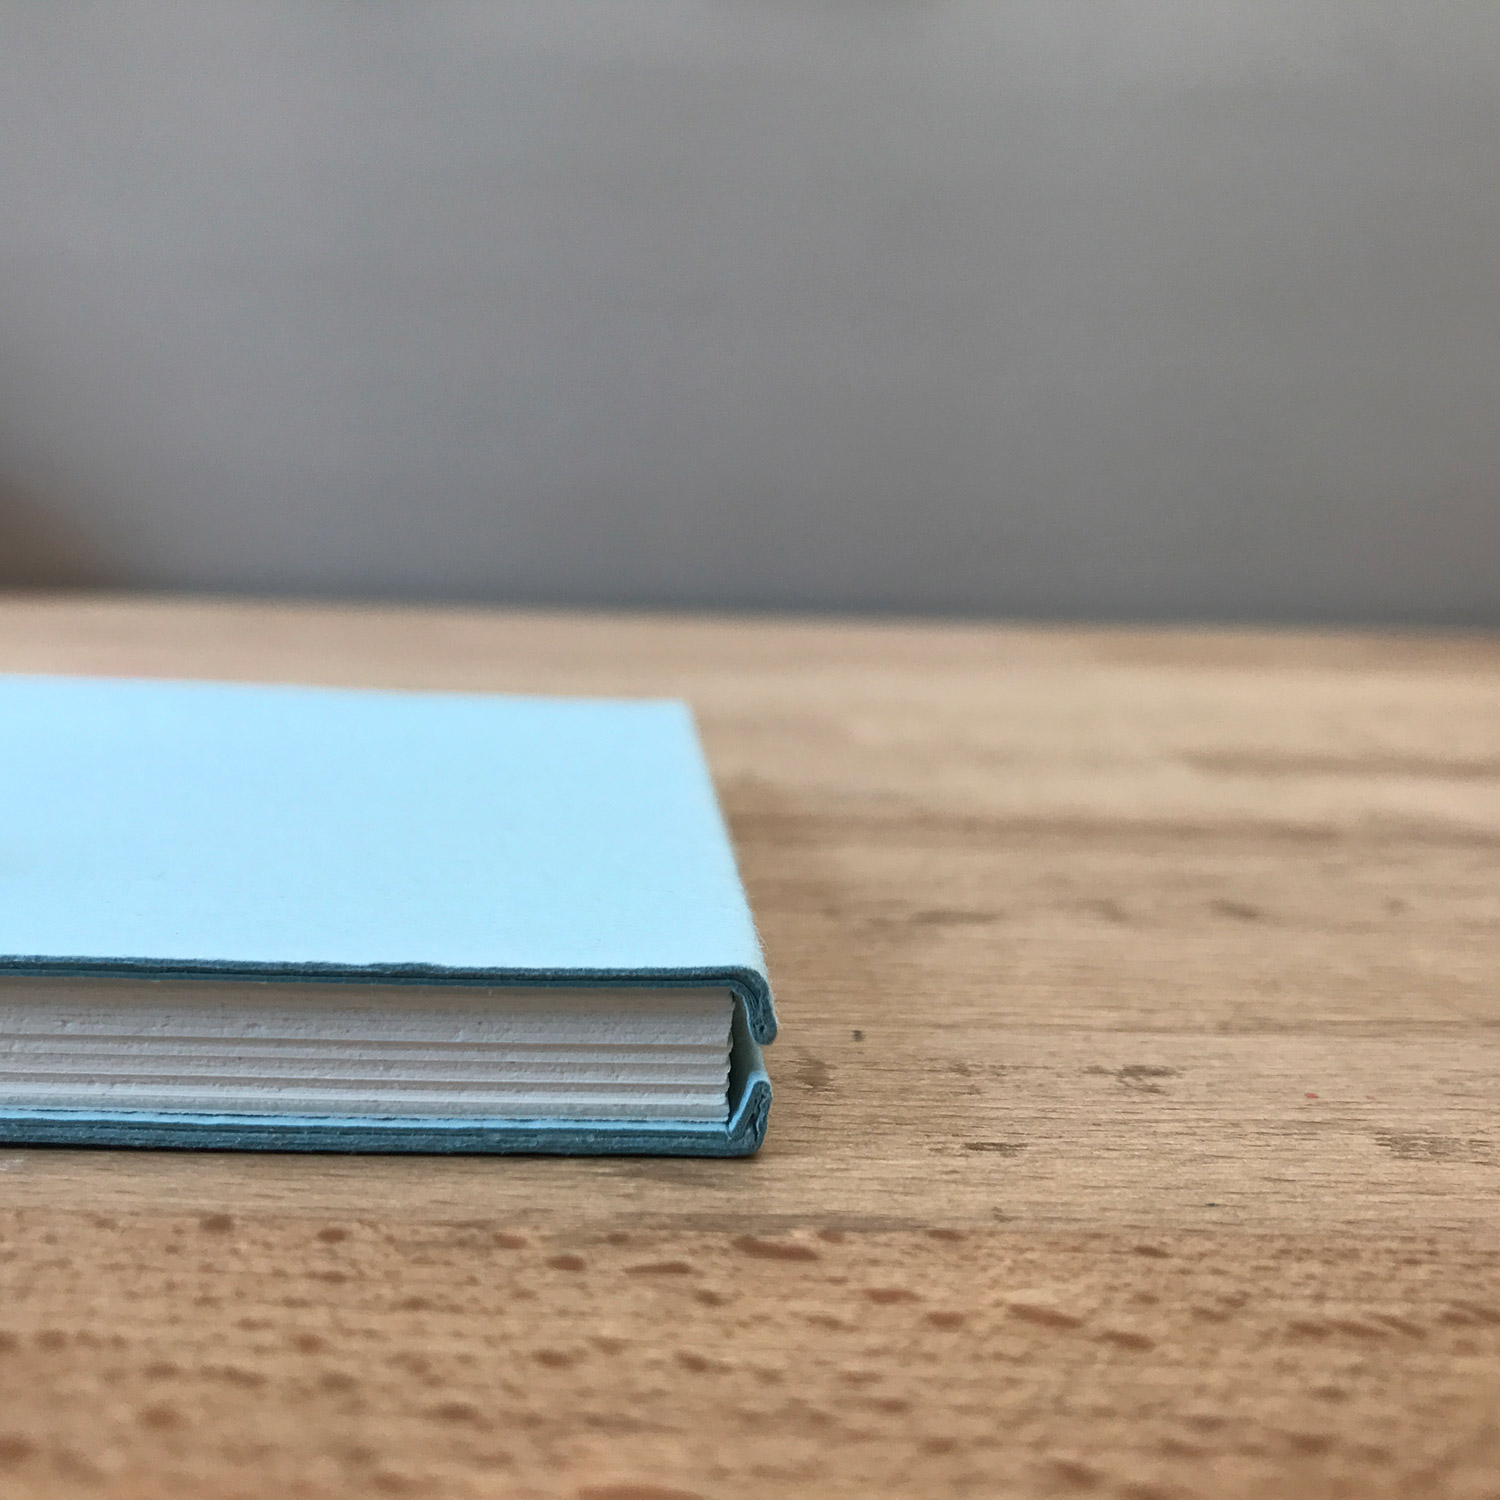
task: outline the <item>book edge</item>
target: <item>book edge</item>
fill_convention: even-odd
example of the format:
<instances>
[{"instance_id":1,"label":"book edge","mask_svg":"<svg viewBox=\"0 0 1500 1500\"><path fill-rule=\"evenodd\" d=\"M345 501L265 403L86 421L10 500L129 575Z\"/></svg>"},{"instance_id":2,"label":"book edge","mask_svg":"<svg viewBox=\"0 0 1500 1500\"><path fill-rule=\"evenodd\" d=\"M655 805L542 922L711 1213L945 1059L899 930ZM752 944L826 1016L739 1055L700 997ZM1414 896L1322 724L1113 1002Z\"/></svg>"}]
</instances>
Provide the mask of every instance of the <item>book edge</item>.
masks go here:
<instances>
[{"instance_id":1,"label":"book edge","mask_svg":"<svg viewBox=\"0 0 1500 1500\"><path fill-rule=\"evenodd\" d=\"M357 1117L226 1116L135 1112L0 1109L0 1142L15 1145L45 1145L84 1148L109 1147L339 1153L651 1155L741 1157L760 1150L767 1128L772 1091L760 1047L750 1031L743 1004L735 1006L727 1120L723 1123L457 1119L451 1120L380 1119Z\"/></svg>"},{"instance_id":2,"label":"book edge","mask_svg":"<svg viewBox=\"0 0 1500 1500\"><path fill-rule=\"evenodd\" d=\"M29 955L0 955L0 975L43 977L147 978L156 980L285 981L376 984L522 986L545 988L726 987L734 992L746 1009L751 1036L763 1046L773 1041L778 1028L770 982L763 968L746 965L696 968L580 969L510 969L460 968L417 963L406 964L346 965L318 962L261 963L226 960L181 960L169 958Z\"/></svg>"}]
</instances>

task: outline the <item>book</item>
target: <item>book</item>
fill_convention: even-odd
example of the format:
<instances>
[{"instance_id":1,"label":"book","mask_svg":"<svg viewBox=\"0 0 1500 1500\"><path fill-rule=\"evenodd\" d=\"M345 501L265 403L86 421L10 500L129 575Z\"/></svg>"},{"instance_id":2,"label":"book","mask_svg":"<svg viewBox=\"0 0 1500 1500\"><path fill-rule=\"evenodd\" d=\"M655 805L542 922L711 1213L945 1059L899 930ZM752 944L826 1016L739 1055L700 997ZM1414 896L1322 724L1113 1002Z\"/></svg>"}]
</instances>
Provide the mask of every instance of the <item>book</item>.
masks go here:
<instances>
[{"instance_id":1,"label":"book","mask_svg":"<svg viewBox=\"0 0 1500 1500\"><path fill-rule=\"evenodd\" d=\"M760 1049L776 1035L774 1002L756 932L690 712L683 703L0 675L0 1141L330 1151L562 1152L744 1155L761 1146L772 1096Z\"/></svg>"}]
</instances>

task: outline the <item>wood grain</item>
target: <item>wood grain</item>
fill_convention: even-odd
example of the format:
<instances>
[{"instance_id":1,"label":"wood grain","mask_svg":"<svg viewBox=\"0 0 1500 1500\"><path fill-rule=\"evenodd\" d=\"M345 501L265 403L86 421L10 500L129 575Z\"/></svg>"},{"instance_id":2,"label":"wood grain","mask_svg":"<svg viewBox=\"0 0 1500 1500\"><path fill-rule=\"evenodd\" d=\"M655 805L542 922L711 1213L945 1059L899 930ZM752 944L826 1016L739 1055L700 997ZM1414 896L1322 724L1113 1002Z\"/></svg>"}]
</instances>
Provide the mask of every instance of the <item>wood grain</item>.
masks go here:
<instances>
[{"instance_id":1,"label":"wood grain","mask_svg":"<svg viewBox=\"0 0 1500 1500\"><path fill-rule=\"evenodd\" d=\"M0 1492L7 1496L408 1496L618 1500L778 1496L1497 1496L1500 1484L1500 642L1482 637L1089 631L370 609L15 595L0 601L0 669L689 697L698 712L768 951L785 1025L768 1059L777 1091L767 1148L752 1162L347 1159L0 1150Z\"/></svg>"}]
</instances>

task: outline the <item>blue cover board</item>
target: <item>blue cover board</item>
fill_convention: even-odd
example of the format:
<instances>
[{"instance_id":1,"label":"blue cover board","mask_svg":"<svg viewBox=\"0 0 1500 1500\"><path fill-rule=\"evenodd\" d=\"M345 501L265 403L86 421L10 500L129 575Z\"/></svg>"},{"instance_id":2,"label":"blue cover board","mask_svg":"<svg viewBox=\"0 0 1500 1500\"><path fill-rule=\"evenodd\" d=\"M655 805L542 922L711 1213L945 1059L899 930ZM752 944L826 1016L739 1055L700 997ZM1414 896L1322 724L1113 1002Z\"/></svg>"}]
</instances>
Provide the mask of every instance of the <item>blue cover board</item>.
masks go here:
<instances>
[{"instance_id":1,"label":"blue cover board","mask_svg":"<svg viewBox=\"0 0 1500 1500\"><path fill-rule=\"evenodd\" d=\"M754 1151L762 1139L770 1093L757 1045L772 1040L777 1025L763 958L689 710L681 702L565 699L79 678L0 676L0 972L426 983L725 984L739 997L728 1124L332 1120L84 1115L78 1112L0 1109L0 1137L13 1140L335 1149L639 1151L729 1155Z\"/></svg>"}]
</instances>

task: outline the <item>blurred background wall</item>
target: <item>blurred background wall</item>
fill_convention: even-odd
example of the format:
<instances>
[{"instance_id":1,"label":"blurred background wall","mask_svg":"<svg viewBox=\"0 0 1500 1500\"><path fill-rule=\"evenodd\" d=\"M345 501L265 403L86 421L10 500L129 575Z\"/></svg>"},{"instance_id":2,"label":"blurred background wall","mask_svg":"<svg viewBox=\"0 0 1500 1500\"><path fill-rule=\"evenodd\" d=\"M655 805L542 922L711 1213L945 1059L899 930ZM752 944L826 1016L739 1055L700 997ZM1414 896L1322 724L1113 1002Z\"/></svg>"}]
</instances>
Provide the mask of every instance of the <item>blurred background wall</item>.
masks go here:
<instances>
[{"instance_id":1,"label":"blurred background wall","mask_svg":"<svg viewBox=\"0 0 1500 1500\"><path fill-rule=\"evenodd\" d=\"M1038 616L1500 623L1500 5L1386 0L538 0L525 4L285 0L0 5L0 581L471 600L883 609Z\"/></svg>"}]
</instances>

